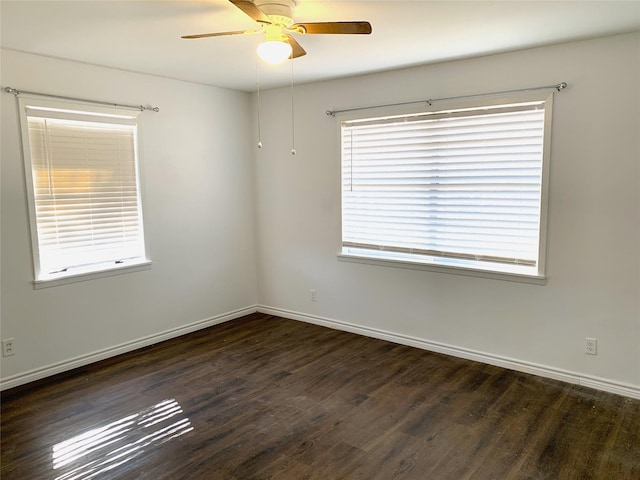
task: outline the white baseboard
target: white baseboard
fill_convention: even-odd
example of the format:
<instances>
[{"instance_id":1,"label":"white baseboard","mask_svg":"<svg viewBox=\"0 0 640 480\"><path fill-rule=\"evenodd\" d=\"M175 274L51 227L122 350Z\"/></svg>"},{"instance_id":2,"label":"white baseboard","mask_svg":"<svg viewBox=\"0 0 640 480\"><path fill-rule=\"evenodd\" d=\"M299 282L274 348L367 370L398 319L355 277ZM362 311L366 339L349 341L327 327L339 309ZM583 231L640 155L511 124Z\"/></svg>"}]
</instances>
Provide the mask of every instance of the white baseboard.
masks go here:
<instances>
[{"instance_id":1,"label":"white baseboard","mask_svg":"<svg viewBox=\"0 0 640 480\"><path fill-rule=\"evenodd\" d=\"M54 364L5 378L0 380L0 391L11 388L138 349L187 334L205 328L239 318L252 313L259 312L283 317L392 342L501 367L513 370L580 385L640 400L640 387L610 380L523 361L399 334L379 329L371 328L323 317L261 305L254 305L202 320L180 327Z\"/></svg>"},{"instance_id":2,"label":"white baseboard","mask_svg":"<svg viewBox=\"0 0 640 480\"><path fill-rule=\"evenodd\" d=\"M0 380L0 391L8 389L50 376L67 371L141 348L190 333L215 325L239 318L257 311L257 305L247 307L229 312L159 333L94 352L20 374L14 375Z\"/></svg>"},{"instance_id":3,"label":"white baseboard","mask_svg":"<svg viewBox=\"0 0 640 480\"><path fill-rule=\"evenodd\" d=\"M523 361L464 348L404 335L327 318L283 309L259 305L257 311L263 313L279 316L349 332L435 352L462 358L526 373L580 385L640 400L640 387L610 380Z\"/></svg>"}]
</instances>

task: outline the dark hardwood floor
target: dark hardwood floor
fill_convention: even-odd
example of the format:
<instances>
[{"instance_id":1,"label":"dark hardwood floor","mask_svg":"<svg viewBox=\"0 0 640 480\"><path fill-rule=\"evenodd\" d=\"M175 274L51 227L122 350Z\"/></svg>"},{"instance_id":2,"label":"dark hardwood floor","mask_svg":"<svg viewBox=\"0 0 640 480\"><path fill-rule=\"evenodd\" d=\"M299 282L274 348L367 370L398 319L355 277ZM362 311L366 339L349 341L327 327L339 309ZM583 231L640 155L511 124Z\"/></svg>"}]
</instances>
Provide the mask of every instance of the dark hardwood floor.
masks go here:
<instances>
[{"instance_id":1,"label":"dark hardwood floor","mask_svg":"<svg viewBox=\"0 0 640 480\"><path fill-rule=\"evenodd\" d=\"M268 315L256 314L2 393L1 439L2 461L0 477L4 480L140 479L366 479L640 479L640 401L486 365Z\"/></svg>"}]
</instances>

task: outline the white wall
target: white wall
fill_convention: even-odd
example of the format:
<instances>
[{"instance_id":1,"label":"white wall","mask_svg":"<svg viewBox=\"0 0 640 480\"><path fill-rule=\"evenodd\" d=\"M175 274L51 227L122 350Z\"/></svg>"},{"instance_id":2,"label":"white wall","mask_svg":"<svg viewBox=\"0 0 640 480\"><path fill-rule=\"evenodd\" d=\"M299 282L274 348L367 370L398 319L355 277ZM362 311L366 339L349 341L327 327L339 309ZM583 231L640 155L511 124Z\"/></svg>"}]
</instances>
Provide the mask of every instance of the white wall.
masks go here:
<instances>
[{"instance_id":1,"label":"white wall","mask_svg":"<svg viewBox=\"0 0 640 480\"><path fill-rule=\"evenodd\" d=\"M160 338L245 313L259 303L264 310L308 320L434 346L445 344L460 353L477 352L486 359L512 359L517 367L540 366L543 373L558 372L627 388L626 393L640 394L640 34L631 34L296 87L296 157L291 157L290 89L261 92L263 150L255 149L255 137L242 132L255 123L255 101L248 94L2 50L2 86L129 103L159 104L161 112L142 114L147 217L153 267L147 271L34 291L24 177L15 98L1 92L1 337L15 339L16 355L2 359L1 378L7 386L96 358L131 348L141 339ZM550 84L567 80L569 89L555 95L553 124L548 243L548 285L542 286L397 268L339 262L340 167L336 120L324 114L327 109L453 96ZM598 337L598 356L583 354L584 336ZM311 287L318 291L318 302L308 301Z\"/></svg>"},{"instance_id":2,"label":"white wall","mask_svg":"<svg viewBox=\"0 0 640 480\"><path fill-rule=\"evenodd\" d=\"M469 349L491 358L514 359L514 365L540 367L544 373L568 373L567 378L610 381L640 395L640 37L637 33L306 85L295 88L297 156L290 156L291 134L290 92L288 88L261 93L261 105L269 120L262 123L263 149L256 154L259 298L264 309L319 323L346 322L349 329L411 337L418 341L443 343L463 353ZM547 269L548 283L543 286L423 271L340 262L336 258L340 240L340 166L336 119L324 115L326 110L548 85L568 81L569 89L555 95L552 138ZM584 337L598 338L598 356L584 355ZM318 302L310 302L309 289L317 289Z\"/></svg>"},{"instance_id":3,"label":"white wall","mask_svg":"<svg viewBox=\"0 0 640 480\"><path fill-rule=\"evenodd\" d=\"M164 334L176 334L203 320L218 320L239 315L256 304L255 219L251 149L245 133L253 118L250 94L2 50L2 86L123 103L159 105L160 113L146 112L141 115L147 230L153 264L150 270L37 290L32 287L33 273L23 165L18 124L17 103L14 97L4 92L0 93L2 113L1 234L1 338L15 338L16 355L2 359L1 377L10 385L70 367L79 356L80 362L95 359L96 352L108 355L136 345L130 343Z\"/></svg>"}]
</instances>

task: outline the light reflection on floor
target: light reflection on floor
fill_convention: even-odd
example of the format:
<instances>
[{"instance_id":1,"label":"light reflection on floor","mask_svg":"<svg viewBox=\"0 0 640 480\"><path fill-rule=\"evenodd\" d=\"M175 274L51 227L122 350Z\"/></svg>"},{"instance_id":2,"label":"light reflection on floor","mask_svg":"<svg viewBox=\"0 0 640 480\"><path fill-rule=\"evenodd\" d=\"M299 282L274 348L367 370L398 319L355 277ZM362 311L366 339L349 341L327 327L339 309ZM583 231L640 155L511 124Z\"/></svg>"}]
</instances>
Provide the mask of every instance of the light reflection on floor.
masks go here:
<instances>
[{"instance_id":1,"label":"light reflection on floor","mask_svg":"<svg viewBox=\"0 0 640 480\"><path fill-rule=\"evenodd\" d=\"M184 412L176 400L170 398L140 412L126 416L112 423L88 431L53 446L53 470L61 470L55 480L84 480L93 478L128 462L151 448L183 435L194 429L189 420L180 414Z\"/></svg>"}]
</instances>

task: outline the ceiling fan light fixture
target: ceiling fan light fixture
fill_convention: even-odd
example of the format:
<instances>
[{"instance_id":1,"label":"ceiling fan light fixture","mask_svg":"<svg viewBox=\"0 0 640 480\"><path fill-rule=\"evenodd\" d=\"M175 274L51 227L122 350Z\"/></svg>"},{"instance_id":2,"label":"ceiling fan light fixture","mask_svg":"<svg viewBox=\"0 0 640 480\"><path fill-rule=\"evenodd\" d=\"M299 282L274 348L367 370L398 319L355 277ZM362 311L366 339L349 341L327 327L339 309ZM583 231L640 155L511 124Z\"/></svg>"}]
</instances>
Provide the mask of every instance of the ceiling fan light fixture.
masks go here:
<instances>
[{"instance_id":1,"label":"ceiling fan light fixture","mask_svg":"<svg viewBox=\"0 0 640 480\"><path fill-rule=\"evenodd\" d=\"M258 45L257 54L264 61L273 64L279 64L288 59L295 59L305 56L307 52L298 42L293 34L372 34L371 23L364 21L315 22L295 23L293 19L294 10L296 6L296 0L227 0L258 24L260 29L233 31L188 35L181 37L187 39L264 33L264 41Z\"/></svg>"},{"instance_id":2,"label":"ceiling fan light fixture","mask_svg":"<svg viewBox=\"0 0 640 480\"><path fill-rule=\"evenodd\" d=\"M257 48L257 52L260 58L266 62L272 64L279 64L291 57L292 51L291 45L287 41L273 40L267 40L267 41L260 43Z\"/></svg>"}]
</instances>

